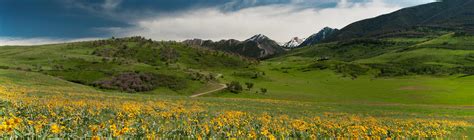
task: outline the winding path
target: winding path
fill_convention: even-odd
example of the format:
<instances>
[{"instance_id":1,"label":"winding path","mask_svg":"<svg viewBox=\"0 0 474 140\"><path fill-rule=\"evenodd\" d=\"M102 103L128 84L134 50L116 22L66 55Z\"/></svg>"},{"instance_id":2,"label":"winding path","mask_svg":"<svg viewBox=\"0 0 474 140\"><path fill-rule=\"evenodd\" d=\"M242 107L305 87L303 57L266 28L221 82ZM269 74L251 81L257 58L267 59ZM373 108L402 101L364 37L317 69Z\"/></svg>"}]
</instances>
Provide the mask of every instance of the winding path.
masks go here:
<instances>
[{"instance_id":1,"label":"winding path","mask_svg":"<svg viewBox=\"0 0 474 140\"><path fill-rule=\"evenodd\" d=\"M220 86L218 88L210 90L211 91L207 91L195 94L191 96L190 97L192 98L201 96L207 94L223 90L227 88L227 85L225 84L219 84Z\"/></svg>"}]
</instances>

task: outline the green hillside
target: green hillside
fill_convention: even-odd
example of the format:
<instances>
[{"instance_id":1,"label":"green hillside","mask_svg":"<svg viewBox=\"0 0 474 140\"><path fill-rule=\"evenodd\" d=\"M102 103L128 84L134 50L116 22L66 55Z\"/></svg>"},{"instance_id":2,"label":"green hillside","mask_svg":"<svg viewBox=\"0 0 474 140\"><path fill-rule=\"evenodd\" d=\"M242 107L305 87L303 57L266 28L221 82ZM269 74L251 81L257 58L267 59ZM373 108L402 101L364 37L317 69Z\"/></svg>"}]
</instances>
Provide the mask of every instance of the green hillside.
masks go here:
<instances>
[{"instance_id":1,"label":"green hillside","mask_svg":"<svg viewBox=\"0 0 474 140\"><path fill-rule=\"evenodd\" d=\"M1 48L0 66L5 69L35 72L55 77L107 91L140 92L151 94L168 95L188 95L216 88L218 83L229 83L233 81L239 82L244 89L237 94L227 91L218 92L206 96L249 98L259 98L314 102L359 103L389 103L422 104L471 105L474 95L469 92L473 90L470 85L474 84L473 74L474 62L474 52L470 46L474 37L466 35L449 33L442 35L417 38L356 39L347 41L328 43L297 49L282 56L261 62L243 58L230 54L197 47L192 47L175 42L154 42L139 37L63 44L36 46L9 46ZM245 82L254 85L251 89L247 89ZM163 57L174 57L167 60Z\"/></svg>"},{"instance_id":2,"label":"green hillside","mask_svg":"<svg viewBox=\"0 0 474 140\"><path fill-rule=\"evenodd\" d=\"M207 84L217 80L215 77L219 74L212 72L217 69L242 69L256 62L252 60L240 57L230 54L206 49L189 47L183 44L174 42L157 42L138 37L131 38L113 39L96 41L36 46L5 46L0 48L0 67L3 69L11 69L15 70L36 72L57 77L66 80L73 82L105 89L112 89L130 92L142 91L155 93L176 94L192 94L192 92L203 87ZM138 82L139 85L130 85L134 82ZM121 81L119 82L110 82L108 81ZM151 79L146 79L150 77L154 77Z\"/></svg>"},{"instance_id":3,"label":"green hillside","mask_svg":"<svg viewBox=\"0 0 474 140\"><path fill-rule=\"evenodd\" d=\"M472 34L474 32L472 24L473 16L474 1L472 0L444 0L441 2L435 2L402 9L392 13L369 19L362 20L351 24L345 27L329 38L332 41L337 41L358 38L373 38L396 37L423 37L432 34L433 30L438 31L459 31Z\"/></svg>"},{"instance_id":4,"label":"green hillside","mask_svg":"<svg viewBox=\"0 0 474 140\"><path fill-rule=\"evenodd\" d=\"M448 33L443 35L418 38L359 39L347 41L321 44L294 50L283 56L264 61L257 67L256 72L266 74L257 78L230 76L223 78L229 81L235 81L256 83L252 90L244 90L241 94L227 93L217 93L209 96L237 98L265 98L304 101L342 103L377 103L390 104L394 103L413 104L473 105L474 94L472 94L474 82L474 63L472 46L474 37L470 36ZM261 92L261 88L269 90L265 94ZM228 75L234 75L232 72L222 72Z\"/></svg>"},{"instance_id":5,"label":"green hillside","mask_svg":"<svg viewBox=\"0 0 474 140\"><path fill-rule=\"evenodd\" d=\"M474 60L473 62L474 52L474 47L471 45L474 44L474 36L457 36L454 34L447 34L442 36L413 45L398 51L388 53L375 57L367 59L359 60L357 62L368 63L373 63L371 62L380 63L400 63L406 61L416 61L421 62L425 64L436 64L450 66L474 66Z\"/></svg>"}]
</instances>

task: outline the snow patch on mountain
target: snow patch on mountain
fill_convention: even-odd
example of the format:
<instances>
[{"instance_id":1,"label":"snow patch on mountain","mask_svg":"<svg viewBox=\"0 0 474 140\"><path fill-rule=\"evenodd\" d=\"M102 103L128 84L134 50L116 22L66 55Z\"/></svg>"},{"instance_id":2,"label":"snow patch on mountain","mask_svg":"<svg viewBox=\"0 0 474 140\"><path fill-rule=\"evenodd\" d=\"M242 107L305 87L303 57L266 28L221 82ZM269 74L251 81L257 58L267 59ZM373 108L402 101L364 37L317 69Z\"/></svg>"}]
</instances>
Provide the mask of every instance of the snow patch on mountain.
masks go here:
<instances>
[{"instance_id":1,"label":"snow patch on mountain","mask_svg":"<svg viewBox=\"0 0 474 140\"><path fill-rule=\"evenodd\" d=\"M302 42L303 44L304 39L301 39L297 37L295 37L293 38L289 41L282 45L284 48L293 48L298 47Z\"/></svg>"},{"instance_id":2,"label":"snow patch on mountain","mask_svg":"<svg viewBox=\"0 0 474 140\"><path fill-rule=\"evenodd\" d=\"M314 34L309 37L298 46L301 47L312 45L319 43L325 39L329 37L335 33L335 32L339 31L338 29L328 28L330 27L326 27L322 29L321 29L318 33Z\"/></svg>"},{"instance_id":3,"label":"snow patch on mountain","mask_svg":"<svg viewBox=\"0 0 474 140\"><path fill-rule=\"evenodd\" d=\"M247 41L253 41L258 42L269 39L268 37L262 34L259 34L255 35L252 37L246 40Z\"/></svg>"}]
</instances>

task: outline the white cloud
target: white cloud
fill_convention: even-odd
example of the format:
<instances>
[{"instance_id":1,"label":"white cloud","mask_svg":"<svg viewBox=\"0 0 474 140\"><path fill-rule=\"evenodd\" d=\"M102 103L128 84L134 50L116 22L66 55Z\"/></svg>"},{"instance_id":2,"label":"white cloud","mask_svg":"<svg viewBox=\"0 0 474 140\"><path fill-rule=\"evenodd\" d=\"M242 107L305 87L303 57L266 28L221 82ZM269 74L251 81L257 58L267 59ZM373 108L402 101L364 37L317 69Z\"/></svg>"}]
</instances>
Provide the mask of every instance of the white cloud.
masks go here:
<instances>
[{"instance_id":1,"label":"white cloud","mask_svg":"<svg viewBox=\"0 0 474 140\"><path fill-rule=\"evenodd\" d=\"M317 9L307 9L301 10L296 4L282 5L273 5L248 8L233 12L222 12L217 9L201 9L189 11L176 15L164 17L160 16L153 18L145 19L133 22L134 27L128 28L114 28L108 29L116 36L124 36L139 35L151 38L157 40L181 40L193 38L197 38L217 40L233 38L243 40L257 34L262 33L277 41L284 42L295 36L302 37L307 37L316 32L322 28L327 26L335 28L341 28L353 22L391 12L403 8L398 5L394 5L388 4L382 0L376 0L366 3L351 3L346 0L341 0L336 8Z\"/></svg>"},{"instance_id":2,"label":"white cloud","mask_svg":"<svg viewBox=\"0 0 474 140\"><path fill-rule=\"evenodd\" d=\"M97 40L101 38L89 38L71 39L63 39L45 38L20 38L4 37L0 37L0 46L11 46L30 45L34 45L53 44L71 42L88 41L93 40Z\"/></svg>"}]
</instances>

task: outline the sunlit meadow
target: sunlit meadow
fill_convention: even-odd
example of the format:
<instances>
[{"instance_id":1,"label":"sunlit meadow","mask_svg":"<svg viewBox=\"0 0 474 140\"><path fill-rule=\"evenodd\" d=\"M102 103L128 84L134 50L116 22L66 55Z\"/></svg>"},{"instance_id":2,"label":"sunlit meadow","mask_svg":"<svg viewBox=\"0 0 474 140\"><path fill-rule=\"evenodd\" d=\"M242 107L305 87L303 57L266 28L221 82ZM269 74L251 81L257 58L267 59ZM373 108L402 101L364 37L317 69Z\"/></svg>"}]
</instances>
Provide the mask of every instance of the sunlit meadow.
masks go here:
<instances>
[{"instance_id":1,"label":"sunlit meadow","mask_svg":"<svg viewBox=\"0 0 474 140\"><path fill-rule=\"evenodd\" d=\"M161 138L174 139L180 138L201 139L221 139L225 138L250 139L282 139L293 138L316 139L342 139L346 138L357 139L395 139L418 138L426 139L451 137L464 131L473 124L465 121L436 119L401 119L386 117L375 118L377 117L353 115L346 113L325 112L320 115L311 115L294 117L290 114L266 112L259 113L233 110L211 110L205 109L213 104L198 100L142 99L136 100L126 96L117 96L105 94L96 94L74 93L62 90L51 89L47 92L30 90L24 87L3 83L0 87L0 97L4 100L1 104L0 119L2 123L0 127L0 135L4 138L89 138L93 139L112 138L157 139ZM274 100L262 100L262 102L279 102ZM456 135L457 138L468 138L461 135Z\"/></svg>"}]
</instances>

